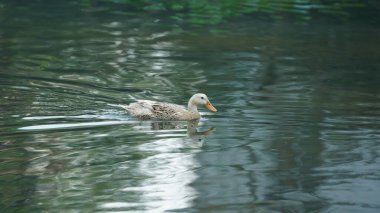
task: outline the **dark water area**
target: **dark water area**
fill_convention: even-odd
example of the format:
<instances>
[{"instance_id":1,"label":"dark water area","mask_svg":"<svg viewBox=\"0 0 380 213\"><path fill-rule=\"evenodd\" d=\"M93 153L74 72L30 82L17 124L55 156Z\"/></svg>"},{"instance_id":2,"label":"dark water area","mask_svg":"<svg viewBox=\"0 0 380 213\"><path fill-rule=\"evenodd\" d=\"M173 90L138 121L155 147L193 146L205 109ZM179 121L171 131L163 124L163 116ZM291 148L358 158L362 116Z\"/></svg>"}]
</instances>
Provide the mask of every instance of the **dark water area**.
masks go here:
<instances>
[{"instance_id":1,"label":"dark water area","mask_svg":"<svg viewBox=\"0 0 380 213\"><path fill-rule=\"evenodd\" d=\"M280 19L270 20L241 17L211 26L193 26L151 16L137 16L106 8L86 8L73 3L47 4L0 4L0 212L273 212L379 212L380 205L380 27L366 22L342 22L321 20L306 24ZM129 103L139 99L149 99L186 105L190 96L199 91L205 92L219 112L209 113L202 109L203 117L198 123L137 121L116 105Z\"/></svg>"}]
</instances>

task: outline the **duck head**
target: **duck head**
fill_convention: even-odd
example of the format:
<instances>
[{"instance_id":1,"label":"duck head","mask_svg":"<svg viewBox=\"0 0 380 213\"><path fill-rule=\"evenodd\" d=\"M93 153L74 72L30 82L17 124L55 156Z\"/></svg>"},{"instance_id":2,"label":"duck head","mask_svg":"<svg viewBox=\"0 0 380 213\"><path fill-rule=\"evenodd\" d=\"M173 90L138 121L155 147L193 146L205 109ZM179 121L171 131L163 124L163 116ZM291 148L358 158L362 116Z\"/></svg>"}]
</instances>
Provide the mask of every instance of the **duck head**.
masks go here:
<instances>
[{"instance_id":1,"label":"duck head","mask_svg":"<svg viewBox=\"0 0 380 213\"><path fill-rule=\"evenodd\" d=\"M197 107L198 105L202 105L207 109L212 112L217 112L217 110L210 102L208 98L205 94L201 93L196 93L198 94L194 94L190 99L188 105L188 110L192 112L198 112Z\"/></svg>"}]
</instances>

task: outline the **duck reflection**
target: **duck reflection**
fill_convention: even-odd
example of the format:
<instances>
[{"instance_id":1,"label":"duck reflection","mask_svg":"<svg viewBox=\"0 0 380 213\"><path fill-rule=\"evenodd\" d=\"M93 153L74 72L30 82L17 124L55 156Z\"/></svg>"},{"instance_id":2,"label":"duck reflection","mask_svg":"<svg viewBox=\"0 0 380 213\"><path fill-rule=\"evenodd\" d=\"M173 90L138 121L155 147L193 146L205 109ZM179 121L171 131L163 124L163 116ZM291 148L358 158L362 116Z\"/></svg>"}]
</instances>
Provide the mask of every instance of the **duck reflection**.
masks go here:
<instances>
[{"instance_id":1,"label":"duck reflection","mask_svg":"<svg viewBox=\"0 0 380 213\"><path fill-rule=\"evenodd\" d=\"M190 142L198 144L200 146L202 146L204 141L208 136L214 132L215 128L211 127L204 131L199 131L198 128L200 123L201 123L199 119L195 120L184 122L176 121L166 122L168 121L162 122L152 122L150 128L152 130L182 130L186 128L187 137L183 138L184 143L185 142Z\"/></svg>"},{"instance_id":2,"label":"duck reflection","mask_svg":"<svg viewBox=\"0 0 380 213\"><path fill-rule=\"evenodd\" d=\"M197 129L199 124L199 120L195 120L197 121L188 121L187 124L187 135L189 140L197 143L201 146L202 146L205 139L206 138L211 134L214 132L215 128L213 127L211 127L205 131L198 131Z\"/></svg>"}]
</instances>

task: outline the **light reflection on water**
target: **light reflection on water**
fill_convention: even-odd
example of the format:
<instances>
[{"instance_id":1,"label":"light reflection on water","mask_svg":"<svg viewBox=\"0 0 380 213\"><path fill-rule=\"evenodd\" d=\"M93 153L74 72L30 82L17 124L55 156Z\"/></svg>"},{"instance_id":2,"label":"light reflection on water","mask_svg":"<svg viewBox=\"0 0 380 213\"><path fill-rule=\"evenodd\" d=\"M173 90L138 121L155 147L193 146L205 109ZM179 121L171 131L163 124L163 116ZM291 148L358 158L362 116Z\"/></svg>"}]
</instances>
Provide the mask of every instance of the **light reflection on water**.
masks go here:
<instances>
[{"instance_id":1,"label":"light reflection on water","mask_svg":"<svg viewBox=\"0 0 380 213\"><path fill-rule=\"evenodd\" d=\"M239 23L239 29L228 23L210 30L197 28L185 29L165 23L149 26L141 26L142 20L124 20L113 16L100 20L93 17L72 20L57 28L55 21L48 23L42 20L24 19L4 24L9 32L0 34L0 43L7 49L6 56L0 56L0 118L0 187L8 193L0 195L0 209L6 211L118 211L153 212L169 210L204 212L269 212L349 211L376 212L379 208L379 182L380 138L379 53L375 44L379 42L379 30L359 26L338 26L334 25L301 27L284 22L272 23ZM188 97L198 91L206 92L219 111L215 114L205 113L198 126L184 122L143 122L132 119L116 106L140 99L156 99L185 105ZM38 20L45 24L23 29L22 33L10 33L28 23L31 27Z\"/></svg>"}]
</instances>

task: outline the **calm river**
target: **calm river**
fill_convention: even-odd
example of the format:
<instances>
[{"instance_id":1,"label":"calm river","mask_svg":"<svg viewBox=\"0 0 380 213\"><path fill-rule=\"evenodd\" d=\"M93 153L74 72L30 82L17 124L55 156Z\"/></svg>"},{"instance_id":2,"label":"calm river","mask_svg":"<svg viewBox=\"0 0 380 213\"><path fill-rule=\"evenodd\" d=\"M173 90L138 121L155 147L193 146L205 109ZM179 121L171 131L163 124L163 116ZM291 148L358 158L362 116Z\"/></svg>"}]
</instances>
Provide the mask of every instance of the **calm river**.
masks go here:
<instances>
[{"instance_id":1,"label":"calm river","mask_svg":"<svg viewBox=\"0 0 380 213\"><path fill-rule=\"evenodd\" d=\"M267 21L254 19L232 20L219 25L207 26L195 26L153 18L130 15L104 8L82 9L79 5L62 3L62 5L20 4L1 5L0 11L0 212L247 212L380 212L380 28L363 23L324 22L309 24L299 24L284 20ZM202 109L203 117L198 123L137 121L115 105L129 103L138 99L150 99L186 105L190 96L199 91L206 93L219 112L213 114Z\"/></svg>"}]
</instances>

